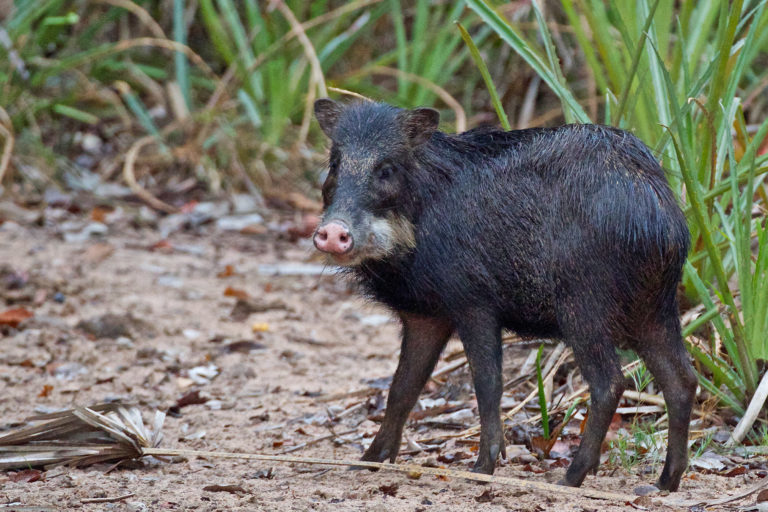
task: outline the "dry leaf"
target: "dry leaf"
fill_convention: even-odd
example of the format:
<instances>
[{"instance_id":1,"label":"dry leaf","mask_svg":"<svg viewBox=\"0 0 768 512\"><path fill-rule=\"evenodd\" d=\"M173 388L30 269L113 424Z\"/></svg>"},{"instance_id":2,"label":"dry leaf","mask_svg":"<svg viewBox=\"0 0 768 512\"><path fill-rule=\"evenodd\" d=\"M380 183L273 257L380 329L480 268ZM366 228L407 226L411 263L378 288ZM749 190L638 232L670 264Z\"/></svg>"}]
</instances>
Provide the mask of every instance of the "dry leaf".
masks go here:
<instances>
[{"instance_id":1,"label":"dry leaf","mask_svg":"<svg viewBox=\"0 0 768 512\"><path fill-rule=\"evenodd\" d=\"M286 198L288 203L293 207L299 210L311 212L320 212L322 209L322 204L318 201L309 198L298 192L290 192Z\"/></svg>"},{"instance_id":2,"label":"dry leaf","mask_svg":"<svg viewBox=\"0 0 768 512\"><path fill-rule=\"evenodd\" d=\"M239 485L209 485L204 487L203 486L203 490L209 492L218 492L241 493L247 493L248 491Z\"/></svg>"},{"instance_id":3,"label":"dry leaf","mask_svg":"<svg viewBox=\"0 0 768 512\"><path fill-rule=\"evenodd\" d=\"M250 298L247 292L243 290L231 287L227 287L224 291L223 295L227 297L233 297L244 300Z\"/></svg>"},{"instance_id":4,"label":"dry leaf","mask_svg":"<svg viewBox=\"0 0 768 512\"><path fill-rule=\"evenodd\" d=\"M241 340L232 342L221 347L221 352L226 353L233 353L237 352L242 353L248 353L252 351L258 350L262 350L268 348L264 344L249 340Z\"/></svg>"},{"instance_id":5,"label":"dry leaf","mask_svg":"<svg viewBox=\"0 0 768 512\"><path fill-rule=\"evenodd\" d=\"M523 471L528 471L537 474L545 473L547 471L545 470L531 465L531 464L527 464L522 467Z\"/></svg>"},{"instance_id":6,"label":"dry leaf","mask_svg":"<svg viewBox=\"0 0 768 512\"><path fill-rule=\"evenodd\" d=\"M226 265L223 271L217 273L217 277L220 278L225 278L230 277L236 275L233 265Z\"/></svg>"},{"instance_id":7,"label":"dry leaf","mask_svg":"<svg viewBox=\"0 0 768 512\"><path fill-rule=\"evenodd\" d=\"M458 451L451 453L445 454L441 454L437 456L437 460L446 464L451 464L455 462L470 458L473 456L466 452Z\"/></svg>"},{"instance_id":8,"label":"dry leaf","mask_svg":"<svg viewBox=\"0 0 768 512\"><path fill-rule=\"evenodd\" d=\"M195 209L199 203L199 201L195 200L191 200L180 207L180 213L192 213Z\"/></svg>"},{"instance_id":9,"label":"dry leaf","mask_svg":"<svg viewBox=\"0 0 768 512\"><path fill-rule=\"evenodd\" d=\"M399 485L396 483L392 483L390 484L384 484L378 487L379 491L388 496L396 497Z\"/></svg>"},{"instance_id":10,"label":"dry leaf","mask_svg":"<svg viewBox=\"0 0 768 512\"><path fill-rule=\"evenodd\" d=\"M641 496L630 502L626 503L633 508L640 510L647 510L653 506L653 499L649 496Z\"/></svg>"},{"instance_id":11,"label":"dry leaf","mask_svg":"<svg viewBox=\"0 0 768 512\"><path fill-rule=\"evenodd\" d=\"M178 414L181 408L190 405L202 404L209 400L206 398L200 396L200 390L194 390L185 394L177 400L175 404L169 408L169 412L176 414Z\"/></svg>"},{"instance_id":12,"label":"dry leaf","mask_svg":"<svg viewBox=\"0 0 768 512\"><path fill-rule=\"evenodd\" d=\"M268 323L262 323L254 323L252 326L252 331L255 332L264 332L269 331L270 327Z\"/></svg>"},{"instance_id":13,"label":"dry leaf","mask_svg":"<svg viewBox=\"0 0 768 512\"><path fill-rule=\"evenodd\" d=\"M12 308L0 313L0 325L6 325L15 328L23 321L35 315L25 308Z\"/></svg>"},{"instance_id":14,"label":"dry leaf","mask_svg":"<svg viewBox=\"0 0 768 512\"><path fill-rule=\"evenodd\" d=\"M39 480L44 480L44 474L42 471L34 469L26 469L21 471L15 472L9 472L8 475L9 480L13 482L23 482L30 483L35 482Z\"/></svg>"},{"instance_id":15,"label":"dry leaf","mask_svg":"<svg viewBox=\"0 0 768 512\"><path fill-rule=\"evenodd\" d=\"M114 210L103 207L97 206L92 209L91 215L91 220L104 224L106 224L106 216Z\"/></svg>"},{"instance_id":16,"label":"dry leaf","mask_svg":"<svg viewBox=\"0 0 768 512\"><path fill-rule=\"evenodd\" d=\"M54 386L47 384L46 383L43 387L42 391L37 395L39 398L48 397L53 389L54 389Z\"/></svg>"},{"instance_id":17,"label":"dry leaf","mask_svg":"<svg viewBox=\"0 0 768 512\"><path fill-rule=\"evenodd\" d=\"M320 217L315 214L306 214L297 222L288 222L281 228L285 233L290 241L294 242L299 239L308 238L313 234L320 222Z\"/></svg>"},{"instance_id":18,"label":"dry leaf","mask_svg":"<svg viewBox=\"0 0 768 512\"><path fill-rule=\"evenodd\" d=\"M252 313L260 313L272 310L289 310L290 308L282 301L278 300L268 301L252 298L239 298L232 310L231 315L232 319L236 321L245 321Z\"/></svg>"},{"instance_id":19,"label":"dry leaf","mask_svg":"<svg viewBox=\"0 0 768 512\"><path fill-rule=\"evenodd\" d=\"M149 250L154 252L155 251L164 253L168 254L174 251L173 245L168 240L164 239L150 245Z\"/></svg>"},{"instance_id":20,"label":"dry leaf","mask_svg":"<svg viewBox=\"0 0 768 512\"><path fill-rule=\"evenodd\" d=\"M84 260L88 263L95 264L103 261L113 254L115 250L114 246L106 242L101 242L92 245L86 249L83 255Z\"/></svg>"},{"instance_id":21,"label":"dry leaf","mask_svg":"<svg viewBox=\"0 0 768 512\"><path fill-rule=\"evenodd\" d=\"M489 488L490 489L486 489L483 493L478 496L474 496L474 500L479 503L488 503L492 502L495 497L493 491Z\"/></svg>"},{"instance_id":22,"label":"dry leaf","mask_svg":"<svg viewBox=\"0 0 768 512\"><path fill-rule=\"evenodd\" d=\"M264 234L268 232L268 228L265 226L257 224L253 224L245 227L240 230L240 233L246 235L259 235Z\"/></svg>"},{"instance_id":23,"label":"dry leaf","mask_svg":"<svg viewBox=\"0 0 768 512\"><path fill-rule=\"evenodd\" d=\"M747 468L743 466L737 466L732 469L726 472L720 474L725 477L733 477L742 475L747 473Z\"/></svg>"}]
</instances>

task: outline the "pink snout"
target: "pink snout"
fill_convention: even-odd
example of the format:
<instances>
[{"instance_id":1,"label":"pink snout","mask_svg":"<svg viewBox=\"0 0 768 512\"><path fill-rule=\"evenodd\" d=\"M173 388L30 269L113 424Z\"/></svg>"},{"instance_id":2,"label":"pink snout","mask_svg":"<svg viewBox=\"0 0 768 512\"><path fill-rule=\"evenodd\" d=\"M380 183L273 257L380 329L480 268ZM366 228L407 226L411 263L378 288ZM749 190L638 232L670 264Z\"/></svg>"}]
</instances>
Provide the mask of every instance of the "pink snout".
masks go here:
<instances>
[{"instance_id":1,"label":"pink snout","mask_svg":"<svg viewBox=\"0 0 768 512\"><path fill-rule=\"evenodd\" d=\"M318 250L331 254L340 255L347 253L352 248L353 244L352 236L347 227L342 221L332 221L319 227L316 232L313 239L315 245Z\"/></svg>"}]
</instances>

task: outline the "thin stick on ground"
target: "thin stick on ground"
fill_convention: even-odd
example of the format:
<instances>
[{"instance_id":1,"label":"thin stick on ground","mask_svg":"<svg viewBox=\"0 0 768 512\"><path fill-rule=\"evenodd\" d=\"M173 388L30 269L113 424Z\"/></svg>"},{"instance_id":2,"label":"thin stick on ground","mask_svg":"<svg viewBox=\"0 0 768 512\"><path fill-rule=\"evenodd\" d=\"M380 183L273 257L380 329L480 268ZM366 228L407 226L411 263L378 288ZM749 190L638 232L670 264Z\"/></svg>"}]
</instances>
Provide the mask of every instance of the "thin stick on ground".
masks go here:
<instances>
[{"instance_id":1,"label":"thin stick on ground","mask_svg":"<svg viewBox=\"0 0 768 512\"><path fill-rule=\"evenodd\" d=\"M286 449L281 452L280 451L280 455L288 454L329 439L335 439L341 436L346 435L357 432L357 428L337 433L330 432L332 433L322 436L320 436L292 447Z\"/></svg>"},{"instance_id":2,"label":"thin stick on ground","mask_svg":"<svg viewBox=\"0 0 768 512\"><path fill-rule=\"evenodd\" d=\"M359 468L381 469L406 473L410 475L431 475L465 479L469 480L510 486L531 491L542 491L566 495L624 502L635 500L635 496L583 488L568 487L530 480L439 468L424 467L412 464L397 464L361 461L298 457L279 455L268 455L241 453L187 450L179 450L156 448L145 448L142 454L156 456L191 456L207 458L224 458L278 462L340 466L349 466Z\"/></svg>"},{"instance_id":3,"label":"thin stick on ground","mask_svg":"<svg viewBox=\"0 0 768 512\"><path fill-rule=\"evenodd\" d=\"M85 504L100 503L111 503L123 500L134 496L136 494L132 492L123 495L111 497L89 498L85 498L81 499L81 503Z\"/></svg>"}]
</instances>

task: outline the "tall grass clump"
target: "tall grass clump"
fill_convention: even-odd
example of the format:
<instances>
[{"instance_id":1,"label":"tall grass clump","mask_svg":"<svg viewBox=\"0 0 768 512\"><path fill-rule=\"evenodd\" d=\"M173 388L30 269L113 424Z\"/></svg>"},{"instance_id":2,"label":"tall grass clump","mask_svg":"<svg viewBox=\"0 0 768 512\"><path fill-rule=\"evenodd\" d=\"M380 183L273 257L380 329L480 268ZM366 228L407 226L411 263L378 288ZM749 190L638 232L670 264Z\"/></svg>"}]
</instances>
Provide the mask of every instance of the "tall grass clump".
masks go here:
<instances>
[{"instance_id":1,"label":"tall grass clump","mask_svg":"<svg viewBox=\"0 0 768 512\"><path fill-rule=\"evenodd\" d=\"M699 313L683 330L691 353L697 361L701 385L738 413L742 413L755 391L768 358L768 241L766 221L768 156L766 152L767 125L765 106L754 100L768 83L764 52L768 47L768 11L765 0L677 2L670 0L639 0L635 2L607 2L600 0L561 0L558 5L548 1L549 15L567 26L567 32L546 21L540 0L533 0L529 18L535 22L535 31L507 21L498 10L500 3L489 0L467 0L468 5L502 39L531 66L561 102L563 116L567 121L605 123L633 131L656 152L683 204L691 229L692 249L685 267L683 286L688 306ZM556 42L565 40L580 46L583 64L580 75L563 76ZM590 116L585 105L596 97L600 98L600 114Z\"/></svg>"},{"instance_id":2,"label":"tall grass clump","mask_svg":"<svg viewBox=\"0 0 768 512\"><path fill-rule=\"evenodd\" d=\"M91 172L112 175L111 165L141 140L136 163L136 182L162 189L156 170L174 167L176 174L192 174L214 191L253 179L258 186L295 186L311 190L301 177L315 178L309 167L319 165L306 150L323 139L311 133L312 100L342 90L407 107L429 105L453 112L457 128L465 128L467 116L461 104L471 104L479 81L453 22L466 12L466 2L371 0L286 0L271 2L252 0L21 0L0 2L11 10L0 14L0 113L0 178L7 167L14 183L25 182L39 169L47 180L57 181L64 174ZM94 133L111 142L114 152L105 156L103 169L79 169L76 134ZM493 31L471 13L464 20L482 51L495 55L493 70L509 67L509 51L493 40Z\"/></svg>"}]
</instances>

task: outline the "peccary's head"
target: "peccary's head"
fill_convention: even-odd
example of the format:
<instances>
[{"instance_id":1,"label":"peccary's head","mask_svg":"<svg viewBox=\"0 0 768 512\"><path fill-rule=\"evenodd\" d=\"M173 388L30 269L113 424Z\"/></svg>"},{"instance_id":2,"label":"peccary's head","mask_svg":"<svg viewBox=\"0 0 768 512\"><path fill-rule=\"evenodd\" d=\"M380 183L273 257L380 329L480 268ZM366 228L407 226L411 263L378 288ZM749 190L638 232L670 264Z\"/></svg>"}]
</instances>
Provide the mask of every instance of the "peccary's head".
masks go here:
<instances>
[{"instance_id":1,"label":"peccary's head","mask_svg":"<svg viewBox=\"0 0 768 512\"><path fill-rule=\"evenodd\" d=\"M329 173L322 189L324 208L323 218L313 237L317 249L330 255L335 263L346 266L356 266L368 260L380 260L408 252L415 244L413 223L417 207L415 195L419 168L414 157L437 129L440 114L435 110L427 108L407 110L370 102L342 105L329 99L320 99L315 102L315 115L323 131L332 141Z\"/></svg>"}]
</instances>

